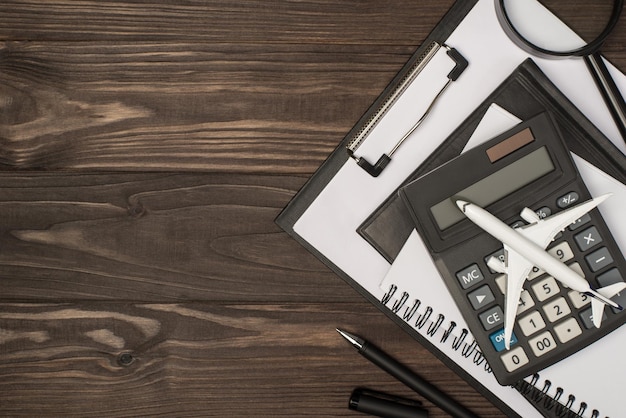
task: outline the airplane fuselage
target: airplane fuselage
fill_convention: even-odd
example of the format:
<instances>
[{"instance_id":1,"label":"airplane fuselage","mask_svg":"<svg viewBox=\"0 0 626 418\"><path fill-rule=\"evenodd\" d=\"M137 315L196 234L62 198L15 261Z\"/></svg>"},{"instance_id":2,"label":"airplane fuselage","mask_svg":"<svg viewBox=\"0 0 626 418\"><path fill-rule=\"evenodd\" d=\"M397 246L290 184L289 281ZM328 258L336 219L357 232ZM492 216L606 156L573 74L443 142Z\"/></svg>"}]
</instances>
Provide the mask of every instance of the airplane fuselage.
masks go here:
<instances>
[{"instance_id":1,"label":"airplane fuselage","mask_svg":"<svg viewBox=\"0 0 626 418\"><path fill-rule=\"evenodd\" d=\"M543 270L558 280L572 289L581 292L586 292L590 290L588 282L573 270L551 255L538 245L487 211L480 207L471 203L464 202L459 206L468 218L482 229L517 252L527 260L532 261L533 265Z\"/></svg>"}]
</instances>

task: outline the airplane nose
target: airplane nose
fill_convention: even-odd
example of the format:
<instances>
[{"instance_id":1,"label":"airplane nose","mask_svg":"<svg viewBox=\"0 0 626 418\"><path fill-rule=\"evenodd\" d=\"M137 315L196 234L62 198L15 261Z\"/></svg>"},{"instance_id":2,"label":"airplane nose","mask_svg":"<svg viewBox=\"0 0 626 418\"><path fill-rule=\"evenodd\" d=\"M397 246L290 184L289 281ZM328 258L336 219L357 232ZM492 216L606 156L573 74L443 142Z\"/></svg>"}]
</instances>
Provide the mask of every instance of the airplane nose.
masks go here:
<instances>
[{"instance_id":1,"label":"airplane nose","mask_svg":"<svg viewBox=\"0 0 626 418\"><path fill-rule=\"evenodd\" d=\"M456 204L461 211L465 212L465 207L468 203L468 202L461 200L456 200Z\"/></svg>"}]
</instances>

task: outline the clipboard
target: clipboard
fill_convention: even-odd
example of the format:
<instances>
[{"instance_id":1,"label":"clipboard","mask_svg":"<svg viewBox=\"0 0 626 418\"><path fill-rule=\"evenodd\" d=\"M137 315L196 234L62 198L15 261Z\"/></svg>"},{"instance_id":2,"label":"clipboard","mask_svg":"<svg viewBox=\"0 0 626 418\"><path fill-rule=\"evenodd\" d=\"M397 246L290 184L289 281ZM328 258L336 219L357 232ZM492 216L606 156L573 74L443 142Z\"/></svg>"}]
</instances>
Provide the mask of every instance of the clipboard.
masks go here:
<instances>
[{"instance_id":1,"label":"clipboard","mask_svg":"<svg viewBox=\"0 0 626 418\"><path fill-rule=\"evenodd\" d=\"M332 178L350 157L346 150L350 142L367 123L382 106L396 88L426 52L433 42L443 44L450 35L476 3L479 0L456 1L452 7L435 27L419 48L414 52L406 63L393 78L373 103L319 168L316 172L304 185L298 192L297 198L291 200L277 218L276 223L293 237L301 243L305 244L293 230L294 224L311 204ZM308 249L316 252L313 248Z\"/></svg>"}]
</instances>

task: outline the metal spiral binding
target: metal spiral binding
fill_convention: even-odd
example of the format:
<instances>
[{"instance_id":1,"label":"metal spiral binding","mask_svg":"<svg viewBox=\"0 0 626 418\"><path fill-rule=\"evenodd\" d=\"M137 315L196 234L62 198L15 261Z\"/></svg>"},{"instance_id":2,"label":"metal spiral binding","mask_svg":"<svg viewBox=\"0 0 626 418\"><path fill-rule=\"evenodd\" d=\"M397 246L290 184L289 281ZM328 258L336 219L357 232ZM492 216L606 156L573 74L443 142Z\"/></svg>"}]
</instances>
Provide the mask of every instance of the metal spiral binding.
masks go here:
<instances>
[{"instance_id":1,"label":"metal spiral binding","mask_svg":"<svg viewBox=\"0 0 626 418\"><path fill-rule=\"evenodd\" d=\"M403 291L393 302L390 308L393 313L399 316L407 323L412 323L413 328L420 329L425 327L425 334L430 337L433 338L442 327L445 321L445 316L440 313L435 314L434 309L430 306L422 306L420 299L413 299L412 304L408 304L410 297L409 292ZM460 335L455 336L451 333L457 326L455 322L450 322L447 329L443 329L443 334L440 341L442 344L446 343L451 336L455 337L450 341L450 346L453 350L461 352L462 356L472 359L477 366L483 366L486 372L490 372L491 370L484 356L480 350L476 341L465 341L470 332L466 329L462 327ZM387 292L382 296L381 301L382 305L387 305L391 301L398 290L397 286L392 284ZM423 307L424 311L418 314L418 308ZM435 315L435 319L430 319Z\"/></svg>"},{"instance_id":2,"label":"metal spiral binding","mask_svg":"<svg viewBox=\"0 0 626 418\"><path fill-rule=\"evenodd\" d=\"M538 404L542 404L542 408L547 411L553 411L555 416L561 418L583 418L583 415L589 406L584 402L580 402L577 413L574 409L575 395L569 394L565 403L559 402L564 393L563 388L557 387L554 395L551 396L547 394L553 384L548 380L543 381L543 388L537 385L540 379L540 375L536 373L532 377L530 381L521 380L515 383L512 387L524 395L530 400ZM591 416L593 418L599 418L600 414L598 410L594 409Z\"/></svg>"},{"instance_id":3,"label":"metal spiral binding","mask_svg":"<svg viewBox=\"0 0 626 418\"><path fill-rule=\"evenodd\" d=\"M441 47L440 43L433 41L427 48L411 68L392 93L362 127L352 138L347 145L347 149L353 153L360 146L362 142L385 114L423 69Z\"/></svg>"},{"instance_id":4,"label":"metal spiral binding","mask_svg":"<svg viewBox=\"0 0 626 418\"><path fill-rule=\"evenodd\" d=\"M530 382L522 379L511 386L534 403L541 404L546 411L554 411L555 416L561 418L582 418L589 405L582 401L578 407L578 411L573 410L576 397L569 393L564 404L560 401L564 393L563 388L557 387L554 395L547 395L553 384L548 380L543 381L543 387L539 386L540 375L536 373L531 377ZM460 336L454 336L450 346L455 351L461 350L464 357L474 356L473 361L477 366L484 365L486 371L490 370L475 341L468 342L464 339L469 333L467 329L463 328ZM420 299L415 299L412 306L407 306L402 319L408 323L417 312L417 308L421 305ZM392 309L392 313L399 314L401 308L405 306L410 296L407 292L403 291L399 299L394 302ZM428 306L423 314L419 314L414 326L421 329L433 312L432 307ZM381 299L381 304L386 305L390 302L399 288L393 283ZM434 337L435 331L441 327L445 317L439 313L437 320L430 325L427 335ZM452 330L456 327L455 323L451 322L440 342L445 343L452 334ZM590 418L600 418L600 412L594 408Z\"/></svg>"}]
</instances>

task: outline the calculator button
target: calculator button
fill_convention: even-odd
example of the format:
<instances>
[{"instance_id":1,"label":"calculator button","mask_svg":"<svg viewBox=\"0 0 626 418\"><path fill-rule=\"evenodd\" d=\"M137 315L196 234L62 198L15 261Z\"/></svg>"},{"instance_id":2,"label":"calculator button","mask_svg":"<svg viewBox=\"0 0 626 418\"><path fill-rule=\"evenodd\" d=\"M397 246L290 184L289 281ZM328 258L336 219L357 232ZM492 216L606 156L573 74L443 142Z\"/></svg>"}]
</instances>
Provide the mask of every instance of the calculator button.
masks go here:
<instances>
[{"instance_id":1,"label":"calculator button","mask_svg":"<svg viewBox=\"0 0 626 418\"><path fill-rule=\"evenodd\" d=\"M487 284L468 294L468 297L474 309L477 310L487 306L487 305L496 300L491 290Z\"/></svg>"},{"instance_id":2,"label":"calculator button","mask_svg":"<svg viewBox=\"0 0 626 418\"><path fill-rule=\"evenodd\" d=\"M612 284L624 282L624 280L622 276L617 268L614 268L598 276L597 279L599 286L602 287L608 286Z\"/></svg>"},{"instance_id":3,"label":"calculator button","mask_svg":"<svg viewBox=\"0 0 626 418\"><path fill-rule=\"evenodd\" d=\"M494 348L498 352L502 351L506 348L504 341L504 329L501 329L489 335L489 337ZM512 334L510 344L512 346L518 342L517 338L513 332Z\"/></svg>"},{"instance_id":4,"label":"calculator button","mask_svg":"<svg viewBox=\"0 0 626 418\"><path fill-rule=\"evenodd\" d=\"M506 275L504 274L497 276L495 279L496 284L498 287L501 293L501 294L505 294L506 290Z\"/></svg>"},{"instance_id":5,"label":"calculator button","mask_svg":"<svg viewBox=\"0 0 626 418\"><path fill-rule=\"evenodd\" d=\"M485 279L480 269L477 264L473 264L456 273L456 277L463 289L466 289Z\"/></svg>"},{"instance_id":6,"label":"calculator button","mask_svg":"<svg viewBox=\"0 0 626 418\"><path fill-rule=\"evenodd\" d=\"M561 343L565 343L569 341L582 334L582 330L576 319L572 317L555 326L554 330L558 338Z\"/></svg>"},{"instance_id":7,"label":"calculator button","mask_svg":"<svg viewBox=\"0 0 626 418\"><path fill-rule=\"evenodd\" d=\"M518 305L517 314L519 314L524 312L531 308L535 305L535 303L530 294L531 293L526 290L522 290L522 291L520 295L520 300Z\"/></svg>"},{"instance_id":8,"label":"calculator button","mask_svg":"<svg viewBox=\"0 0 626 418\"><path fill-rule=\"evenodd\" d=\"M604 287L612 284L624 282L624 280L622 276L617 268L613 268L598 276L597 280L600 287ZM622 306L626 306L626 289L611 298L615 302ZM612 308L614 312L618 313L620 309Z\"/></svg>"},{"instance_id":9,"label":"calculator button","mask_svg":"<svg viewBox=\"0 0 626 418\"><path fill-rule=\"evenodd\" d=\"M576 291L573 290L568 293L568 296L573 306L577 309L578 309L590 303L591 300L590 297L583 293Z\"/></svg>"},{"instance_id":10,"label":"calculator button","mask_svg":"<svg viewBox=\"0 0 626 418\"><path fill-rule=\"evenodd\" d=\"M519 305L518 303L517 315L533 307L535 303L530 293L526 290L522 290L520 296ZM506 275L498 275L495 280L497 286L501 293L501 294L505 294L506 290Z\"/></svg>"},{"instance_id":11,"label":"calculator button","mask_svg":"<svg viewBox=\"0 0 626 418\"><path fill-rule=\"evenodd\" d=\"M593 323L592 309L590 308L583 311L579 314L580 318L584 325L587 329L595 328L595 326ZM603 321L607 318L606 314L603 309L602 321Z\"/></svg>"},{"instance_id":12,"label":"calculator button","mask_svg":"<svg viewBox=\"0 0 626 418\"><path fill-rule=\"evenodd\" d=\"M549 276L532 285L532 289L536 296L539 301L544 301L555 295L559 292L559 288L556 281L553 277Z\"/></svg>"},{"instance_id":13,"label":"calculator button","mask_svg":"<svg viewBox=\"0 0 626 418\"><path fill-rule=\"evenodd\" d=\"M490 330L502 324L503 324L504 318L503 312L500 306L494 306L494 307L484 312L479 315L480 320L485 330Z\"/></svg>"},{"instance_id":14,"label":"calculator button","mask_svg":"<svg viewBox=\"0 0 626 418\"><path fill-rule=\"evenodd\" d=\"M569 225L568 229L572 231L578 229L583 226L587 223L591 221L591 216L587 213L580 218L575 221L571 224Z\"/></svg>"},{"instance_id":15,"label":"calculator button","mask_svg":"<svg viewBox=\"0 0 626 418\"><path fill-rule=\"evenodd\" d=\"M528 276L528 280L532 280L536 278L545 274L545 271L535 266L531 269L531 270Z\"/></svg>"},{"instance_id":16,"label":"calculator button","mask_svg":"<svg viewBox=\"0 0 626 418\"><path fill-rule=\"evenodd\" d=\"M511 372L529 363L529 359L525 352L521 346L520 346L506 352L505 354L501 355L501 359L504 365L508 372Z\"/></svg>"},{"instance_id":17,"label":"calculator button","mask_svg":"<svg viewBox=\"0 0 626 418\"><path fill-rule=\"evenodd\" d=\"M531 339L528 342L534 354L538 357L543 355L556 348L557 346L556 342L554 338L550 332L547 331Z\"/></svg>"},{"instance_id":18,"label":"calculator button","mask_svg":"<svg viewBox=\"0 0 626 418\"><path fill-rule=\"evenodd\" d=\"M583 271L578 262L576 262L569 265L567 266L574 271L582 277L585 277L585 275Z\"/></svg>"},{"instance_id":19,"label":"calculator button","mask_svg":"<svg viewBox=\"0 0 626 418\"><path fill-rule=\"evenodd\" d=\"M508 225L513 229L521 227L526 225L526 224L523 220L519 220L519 219Z\"/></svg>"},{"instance_id":20,"label":"calculator button","mask_svg":"<svg viewBox=\"0 0 626 418\"><path fill-rule=\"evenodd\" d=\"M504 250L505 249L501 248L497 251L492 253L485 257L484 256L484 261L486 265L488 261L491 257L494 257L504 263L505 262L504 251ZM498 273L492 269L489 266L489 271L492 273Z\"/></svg>"},{"instance_id":21,"label":"calculator button","mask_svg":"<svg viewBox=\"0 0 626 418\"><path fill-rule=\"evenodd\" d=\"M518 320L519 325L522 332L526 337L533 334L544 328L545 328L546 324L538 310L533 312L526 316Z\"/></svg>"},{"instance_id":22,"label":"calculator button","mask_svg":"<svg viewBox=\"0 0 626 418\"><path fill-rule=\"evenodd\" d=\"M566 262L570 260L575 256L569 244L565 240L557 245L547 250L549 254L563 262ZM531 270L528 277L528 280L531 280L540 276L544 274L544 271L535 266Z\"/></svg>"},{"instance_id":23,"label":"calculator button","mask_svg":"<svg viewBox=\"0 0 626 418\"><path fill-rule=\"evenodd\" d=\"M536 211L537 217L538 215L540 219L543 219L548 217L552 214L552 210L548 207L542 207Z\"/></svg>"},{"instance_id":24,"label":"calculator button","mask_svg":"<svg viewBox=\"0 0 626 418\"><path fill-rule=\"evenodd\" d=\"M566 262L573 258L574 254L571 248L568 243L565 241L547 250L548 253L562 262Z\"/></svg>"},{"instance_id":25,"label":"calculator button","mask_svg":"<svg viewBox=\"0 0 626 418\"><path fill-rule=\"evenodd\" d=\"M603 247L586 256L585 258L592 272L596 272L609 265L613 262L613 259L606 247Z\"/></svg>"},{"instance_id":26,"label":"calculator button","mask_svg":"<svg viewBox=\"0 0 626 418\"><path fill-rule=\"evenodd\" d=\"M582 232L574 236L574 238L578 246L581 251L586 251L592 247L603 241L598 231L595 226L591 226L593 227L588 228Z\"/></svg>"},{"instance_id":27,"label":"calculator button","mask_svg":"<svg viewBox=\"0 0 626 418\"><path fill-rule=\"evenodd\" d=\"M573 257L573 253L568 243L564 242L547 251L549 252L554 251L552 254L554 257L559 258L564 257L564 260L560 260L564 262L569 260ZM534 266L528 276L528 280L532 280L545 274L545 271L535 266ZM576 271L582 276L584 276L584 274L577 263L572 263L569 267ZM560 254L559 250L563 250L563 254Z\"/></svg>"},{"instance_id":28,"label":"calculator button","mask_svg":"<svg viewBox=\"0 0 626 418\"><path fill-rule=\"evenodd\" d=\"M579 197L578 193L572 191L564 195L557 199L557 206L562 209L564 209L575 204L579 201Z\"/></svg>"},{"instance_id":29,"label":"calculator button","mask_svg":"<svg viewBox=\"0 0 626 418\"><path fill-rule=\"evenodd\" d=\"M571 310L565 298L564 297L560 297L543 306L544 313L546 314L547 319L551 322L555 322L565 317L571 313Z\"/></svg>"}]
</instances>

